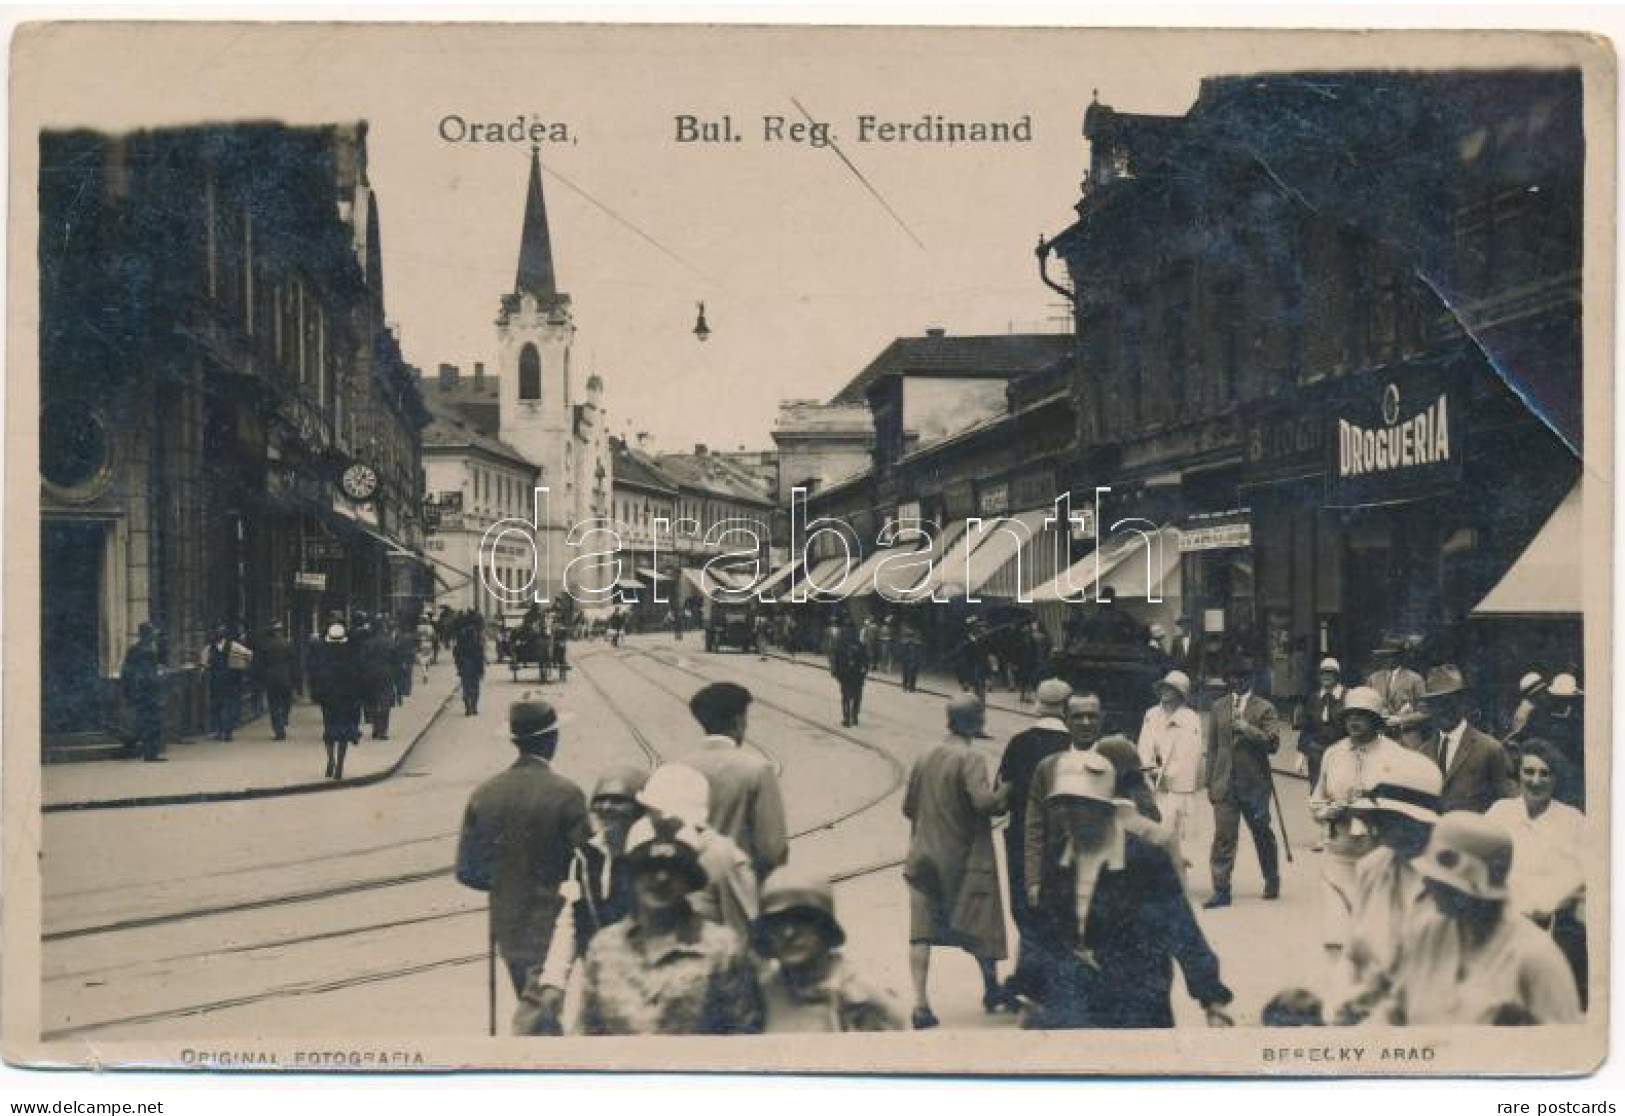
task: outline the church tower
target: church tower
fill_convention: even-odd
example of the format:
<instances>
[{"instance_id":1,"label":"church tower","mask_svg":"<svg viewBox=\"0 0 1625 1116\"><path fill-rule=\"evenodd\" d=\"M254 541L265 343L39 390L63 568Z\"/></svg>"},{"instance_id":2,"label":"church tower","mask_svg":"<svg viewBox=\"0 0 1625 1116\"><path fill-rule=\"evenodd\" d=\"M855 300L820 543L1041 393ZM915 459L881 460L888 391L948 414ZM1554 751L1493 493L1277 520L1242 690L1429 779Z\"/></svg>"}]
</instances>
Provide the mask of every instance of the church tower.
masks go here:
<instances>
[{"instance_id":1,"label":"church tower","mask_svg":"<svg viewBox=\"0 0 1625 1116\"><path fill-rule=\"evenodd\" d=\"M562 588L562 571L574 553L565 545L569 529L586 515L579 487L572 375L572 349L575 331L569 295L558 290L541 179L539 148L533 147L513 292L502 295L496 322L500 376L500 437L541 469L538 484L550 490L546 521L538 524L537 546L544 559L537 587L550 599L556 599Z\"/></svg>"}]
</instances>

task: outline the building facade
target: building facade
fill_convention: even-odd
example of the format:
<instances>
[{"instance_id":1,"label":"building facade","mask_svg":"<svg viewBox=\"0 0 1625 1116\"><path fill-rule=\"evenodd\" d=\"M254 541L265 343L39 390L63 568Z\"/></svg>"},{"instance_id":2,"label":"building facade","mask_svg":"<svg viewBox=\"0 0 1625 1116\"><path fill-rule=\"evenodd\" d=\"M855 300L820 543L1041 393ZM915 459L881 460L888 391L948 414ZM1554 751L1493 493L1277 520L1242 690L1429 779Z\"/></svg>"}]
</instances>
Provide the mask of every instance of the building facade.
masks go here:
<instances>
[{"instance_id":1,"label":"building facade","mask_svg":"<svg viewBox=\"0 0 1625 1116\"><path fill-rule=\"evenodd\" d=\"M1077 465L1141 516L1179 529L1183 557L1171 584L1208 642L1256 658L1276 694L1302 693L1324 654L1363 672L1371 649L1389 635L1423 642L1428 658L1468 662L1482 680L1501 677L1529 652L1482 653L1472 612L1578 482L1580 196L1583 167L1578 73L1487 73L1427 75L1316 74L1206 80L1192 110L1180 117L1141 117L1093 104L1085 120L1091 162L1075 224L1039 249L1064 261L1076 312Z\"/></svg>"},{"instance_id":2,"label":"building facade","mask_svg":"<svg viewBox=\"0 0 1625 1116\"><path fill-rule=\"evenodd\" d=\"M303 641L332 612L411 610L423 588L419 431L427 420L416 382L384 320L378 199L367 179L365 124L296 128L268 124L168 129L113 136L84 131L41 135L40 323L44 722L48 746L92 742L117 725L116 674L141 622L155 623L167 668L171 730L193 728L202 721L201 651L216 624L255 635L277 620Z\"/></svg>"}]
</instances>

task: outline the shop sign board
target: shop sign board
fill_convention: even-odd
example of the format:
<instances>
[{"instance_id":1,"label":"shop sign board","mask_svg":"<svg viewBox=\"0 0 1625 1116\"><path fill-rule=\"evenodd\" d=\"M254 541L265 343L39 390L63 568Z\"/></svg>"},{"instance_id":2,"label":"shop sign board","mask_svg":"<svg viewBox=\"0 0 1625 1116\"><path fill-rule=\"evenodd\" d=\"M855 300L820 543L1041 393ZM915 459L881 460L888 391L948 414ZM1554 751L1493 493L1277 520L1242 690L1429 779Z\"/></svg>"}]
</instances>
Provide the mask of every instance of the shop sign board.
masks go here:
<instances>
[{"instance_id":1,"label":"shop sign board","mask_svg":"<svg viewBox=\"0 0 1625 1116\"><path fill-rule=\"evenodd\" d=\"M327 573L299 571L294 574L294 588L321 592L327 589Z\"/></svg>"},{"instance_id":2,"label":"shop sign board","mask_svg":"<svg viewBox=\"0 0 1625 1116\"><path fill-rule=\"evenodd\" d=\"M1186 552L1243 548L1250 548L1252 544L1251 523L1241 522L1186 528L1181 528L1179 532L1179 551Z\"/></svg>"},{"instance_id":3,"label":"shop sign board","mask_svg":"<svg viewBox=\"0 0 1625 1116\"><path fill-rule=\"evenodd\" d=\"M983 486L979 491L977 505L979 514L983 516L1003 515L1010 510L1010 485L1004 481Z\"/></svg>"},{"instance_id":4,"label":"shop sign board","mask_svg":"<svg viewBox=\"0 0 1625 1116\"><path fill-rule=\"evenodd\" d=\"M1329 407L1326 447L1327 506L1352 507L1397 503L1436 495L1459 484L1464 450L1465 401L1451 377L1442 372L1422 368L1380 377L1361 377Z\"/></svg>"}]
</instances>

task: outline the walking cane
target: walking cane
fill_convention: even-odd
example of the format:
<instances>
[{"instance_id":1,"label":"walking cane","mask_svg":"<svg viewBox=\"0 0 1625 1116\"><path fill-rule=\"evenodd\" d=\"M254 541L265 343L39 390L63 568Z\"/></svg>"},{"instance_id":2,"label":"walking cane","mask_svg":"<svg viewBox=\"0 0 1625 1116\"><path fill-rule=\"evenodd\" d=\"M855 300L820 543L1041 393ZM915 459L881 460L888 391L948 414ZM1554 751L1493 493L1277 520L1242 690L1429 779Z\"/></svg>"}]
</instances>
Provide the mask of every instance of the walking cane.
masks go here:
<instances>
[{"instance_id":1,"label":"walking cane","mask_svg":"<svg viewBox=\"0 0 1625 1116\"><path fill-rule=\"evenodd\" d=\"M1288 863L1292 863L1294 859L1285 821L1285 817L1274 776L1273 766L1269 771L1269 779L1272 798L1281 834L1283 846Z\"/></svg>"},{"instance_id":2,"label":"walking cane","mask_svg":"<svg viewBox=\"0 0 1625 1116\"><path fill-rule=\"evenodd\" d=\"M494 918L488 905L488 955L487 959L488 991L488 1034L492 1037L497 1036L497 1016L496 1011L497 989L496 964L496 948Z\"/></svg>"}]
</instances>

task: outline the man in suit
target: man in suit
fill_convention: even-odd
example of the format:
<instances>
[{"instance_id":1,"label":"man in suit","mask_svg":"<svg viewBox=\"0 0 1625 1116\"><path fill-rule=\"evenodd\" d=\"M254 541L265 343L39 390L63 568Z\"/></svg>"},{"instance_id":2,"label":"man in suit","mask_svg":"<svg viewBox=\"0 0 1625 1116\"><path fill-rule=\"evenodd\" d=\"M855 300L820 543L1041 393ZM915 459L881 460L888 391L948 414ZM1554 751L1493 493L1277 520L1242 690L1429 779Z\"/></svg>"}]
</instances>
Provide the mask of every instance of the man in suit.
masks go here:
<instances>
[{"instance_id":1,"label":"man in suit","mask_svg":"<svg viewBox=\"0 0 1625 1116\"><path fill-rule=\"evenodd\" d=\"M251 666L264 691L269 718L275 740L284 740L292 703L296 669L292 644L287 637L284 625L279 621L271 624L266 638L256 652Z\"/></svg>"},{"instance_id":2,"label":"man in suit","mask_svg":"<svg viewBox=\"0 0 1625 1116\"><path fill-rule=\"evenodd\" d=\"M1003 754L996 776L996 786L1009 786L1009 821L1003 833L1012 919L1017 926L1019 946L1015 971L1005 985L1010 993L1029 991L1037 961L1030 943L1031 929L1025 882L1025 829L1029 787L1039 764L1052 755L1067 749L1072 741L1065 718L1067 700L1073 695L1070 685L1058 679L1048 679L1037 685L1038 718L1031 726L1011 738Z\"/></svg>"},{"instance_id":3,"label":"man in suit","mask_svg":"<svg viewBox=\"0 0 1625 1116\"><path fill-rule=\"evenodd\" d=\"M1365 683L1369 688L1377 692L1382 699L1387 720L1392 722L1404 711L1418 709L1425 688L1423 677L1407 666L1404 660L1405 644L1390 635L1372 653L1374 669Z\"/></svg>"},{"instance_id":4,"label":"man in suit","mask_svg":"<svg viewBox=\"0 0 1625 1116\"><path fill-rule=\"evenodd\" d=\"M510 709L510 732L520 757L509 769L483 783L474 793L465 812L457 856L456 876L465 886L490 893L491 938L507 966L516 994L523 989L528 970L545 960L562 903L559 887L567 879L575 850L588 840L590 829L585 799L582 790L550 767L559 739L559 720L552 706L543 701L519 700Z\"/></svg>"},{"instance_id":5,"label":"man in suit","mask_svg":"<svg viewBox=\"0 0 1625 1116\"><path fill-rule=\"evenodd\" d=\"M1341 716L1346 689L1341 683L1341 668L1338 659L1327 657L1319 665L1317 689L1305 698L1300 708L1298 751L1305 762L1307 779L1311 788L1318 784L1322 759L1326 751L1343 736Z\"/></svg>"},{"instance_id":6,"label":"man in suit","mask_svg":"<svg viewBox=\"0 0 1625 1116\"><path fill-rule=\"evenodd\" d=\"M1271 780L1270 757L1279 749L1279 718L1272 704L1252 692L1254 667L1243 659L1232 664L1225 678L1230 692L1217 698L1211 707L1207 756L1207 790L1214 809L1215 831L1211 853L1213 893L1204 906L1210 910L1231 904L1231 878L1237 850L1240 821L1245 820L1257 852L1264 881L1263 899L1276 899L1281 891L1276 842L1270 825Z\"/></svg>"},{"instance_id":7,"label":"man in suit","mask_svg":"<svg viewBox=\"0 0 1625 1116\"><path fill-rule=\"evenodd\" d=\"M705 775L710 787L709 824L729 838L749 857L760 881L787 861L789 851L781 789L774 768L764 756L742 749L752 696L747 688L731 682L716 682L701 688L690 700L690 711L707 735L698 748L684 757L684 763Z\"/></svg>"},{"instance_id":8,"label":"man in suit","mask_svg":"<svg viewBox=\"0 0 1625 1116\"><path fill-rule=\"evenodd\" d=\"M1192 677L1198 677L1197 664L1197 650L1191 635L1192 622L1186 617L1179 617L1175 619L1176 632L1168 646L1167 655L1170 669L1178 670Z\"/></svg>"},{"instance_id":9,"label":"man in suit","mask_svg":"<svg viewBox=\"0 0 1625 1116\"><path fill-rule=\"evenodd\" d=\"M1436 738L1431 742L1431 757L1443 773L1442 813L1465 810L1482 813L1498 800L1516 793L1516 787L1507 763L1505 751L1499 742L1470 725L1465 716L1465 682L1461 671L1453 665L1443 665L1429 672L1421 705L1432 721Z\"/></svg>"}]
</instances>

